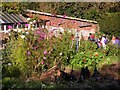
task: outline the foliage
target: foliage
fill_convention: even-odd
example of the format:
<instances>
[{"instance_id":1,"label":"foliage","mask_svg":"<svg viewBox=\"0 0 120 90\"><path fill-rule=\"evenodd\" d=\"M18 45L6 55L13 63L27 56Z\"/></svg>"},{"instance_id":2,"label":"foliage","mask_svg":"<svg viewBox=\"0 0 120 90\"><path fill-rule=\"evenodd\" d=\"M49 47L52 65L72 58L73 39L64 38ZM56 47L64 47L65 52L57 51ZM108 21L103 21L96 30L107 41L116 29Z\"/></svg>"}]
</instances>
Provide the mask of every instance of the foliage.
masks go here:
<instances>
[{"instance_id":1,"label":"foliage","mask_svg":"<svg viewBox=\"0 0 120 90\"><path fill-rule=\"evenodd\" d=\"M113 55L117 57L118 56L117 47L114 46L116 45L107 45L107 49L103 49L101 48L97 49L97 44L93 42L81 40L78 52L75 51L75 44L74 42L72 49L71 46L72 42L70 38L71 34L66 31L66 32L58 34L58 36L54 36L54 35L52 32L53 36L51 37L49 36L51 32L50 33L45 29L39 28L41 29L33 30L35 31L30 30L26 31L23 31L19 33L17 39L14 34L16 34L16 32L11 32L10 40L8 42L4 51L3 52L3 69L4 69L3 73L3 77L7 76L12 77L16 76L17 77L21 76L28 77L32 76L32 73L36 72L36 73L40 74L57 64L61 69L68 65L72 65L79 68L86 67L94 68L104 57L109 56L113 56ZM76 42L76 41L77 40L73 41ZM16 73L13 72L16 71Z\"/></svg>"},{"instance_id":2,"label":"foliage","mask_svg":"<svg viewBox=\"0 0 120 90\"><path fill-rule=\"evenodd\" d=\"M4 79L3 77L2 84L2 89L8 89L11 90L16 89L20 88L18 89L24 88L28 89L29 88L41 88L42 84L42 82L40 81L26 81L28 82L21 81L18 79L6 77Z\"/></svg>"},{"instance_id":3,"label":"foliage","mask_svg":"<svg viewBox=\"0 0 120 90\"><path fill-rule=\"evenodd\" d=\"M82 83L78 83L84 86L82 87L77 83L73 84L73 82L66 82L58 84L58 83L48 85L43 83L40 81L32 81L28 78L32 77L36 77L45 71L57 64L62 69L67 66L72 65L74 66L72 67L78 67L79 69L83 67L87 67L90 69L94 69L95 65L97 68L101 68L103 65L107 65L112 63L113 62L117 62L118 52L115 51L119 48L114 45L108 44L106 49L101 48L97 49L97 46L95 42L81 40L80 45L78 51L75 51L75 44L74 42L72 49L71 46L72 42L70 38L71 34L66 31L63 33L58 34L58 36L55 36L52 32L53 36L52 37L48 36L51 34L45 29L40 28L38 29L37 29L25 31L24 30L18 33L18 38L14 37L16 33L13 30L11 33L10 39L7 44L3 54L3 72L2 70L3 76L2 75L3 83L3 88L11 89L22 88L48 88L52 89L61 88L70 88L68 87L75 88L75 87L82 88L89 88L87 87L96 88L100 83L101 82L97 82L93 79L91 82L91 79L87 81L87 80ZM110 82L106 81L105 86ZM77 40L73 41L76 42L76 41ZM93 84L91 84L92 81ZM116 84L115 87L117 87Z\"/></svg>"},{"instance_id":4,"label":"foliage","mask_svg":"<svg viewBox=\"0 0 120 90\"><path fill-rule=\"evenodd\" d=\"M3 72L6 73L12 72L12 69L9 68L13 68L14 70L18 68L18 72L17 70L16 73L20 74L25 77L28 77L32 75L32 73L36 72L41 74L43 72L50 68L54 65L59 64L60 67L64 65L68 65L70 60L70 57L72 53L74 50L72 49L70 49L71 41L70 36L71 34L66 32L62 33L59 34L59 37L54 35L51 37L49 37L49 35L51 32L50 33L45 29L39 28L41 29L39 29L32 31L33 30L19 32L17 37L14 37L16 33L17 32L13 31L11 33L10 39L9 39L5 49L3 53L3 61L6 63L3 63L5 71ZM8 68L7 65L9 63L11 64ZM4 75L7 76L7 74ZM16 76L18 76L17 74ZM17 68L14 68L15 67Z\"/></svg>"},{"instance_id":5,"label":"foliage","mask_svg":"<svg viewBox=\"0 0 120 90\"><path fill-rule=\"evenodd\" d=\"M14 13L18 13L19 12L20 13L19 9L20 11L20 7L17 5L21 5L19 3L15 2L14 3L10 2L2 2L2 6L1 4L3 13L5 10L5 12Z\"/></svg>"},{"instance_id":6,"label":"foliage","mask_svg":"<svg viewBox=\"0 0 120 90\"><path fill-rule=\"evenodd\" d=\"M18 86L20 89L22 85L19 85L22 83L17 79L12 78L8 77L6 77L2 79L2 89L11 89L17 86Z\"/></svg>"},{"instance_id":7,"label":"foliage","mask_svg":"<svg viewBox=\"0 0 120 90\"><path fill-rule=\"evenodd\" d=\"M85 19L94 20L92 19L97 20L100 16L98 11L97 13L97 10L92 9L94 10L89 10L84 13L84 14Z\"/></svg>"},{"instance_id":8,"label":"foliage","mask_svg":"<svg viewBox=\"0 0 120 90\"><path fill-rule=\"evenodd\" d=\"M77 52L75 50L75 42L72 49L71 46L72 42L70 38L71 34L71 33L66 32L62 33L59 32L58 36L55 36L53 32L48 33L49 32L45 29L40 28L36 30L35 29L26 31L24 30L18 33L18 37L14 37L16 33L16 32L13 31L9 34L11 34L10 39L9 39L5 49L2 51L3 61L2 59L3 64L2 71L3 84L3 88L35 88L49 88L76 87L76 84L79 88L80 85L69 82L70 85L66 84L56 84L48 86L39 81L31 81L21 82L22 80L20 81L16 79L21 77L25 79L29 77L32 77L33 73L39 75L50 68L57 64L60 68L61 69L67 66L72 65L79 68L88 66L89 68L93 68L97 65L97 68L101 67L105 64L110 64L113 62L117 62L119 54L118 55L119 50L118 49L115 45L107 44L107 49L103 49L103 48L96 49L97 45L93 42L85 41L81 40L80 45L80 46ZM100 26L100 30L105 33L118 36L119 32L119 13L114 13L119 11L118 6L119 8L119 5L115 3L48 3L50 4L42 2L40 6L40 11L50 12L65 15L76 17L84 18L98 21ZM39 10L38 6L36 5L40 4L30 3L2 3L3 5L2 9L11 13L15 13L18 12L22 13L26 8L32 9L32 6L35 4L33 8L35 10ZM87 80L85 83L81 84L81 86L86 87L95 87L95 88L100 85L100 83L96 84L98 83L91 84L92 81L88 82ZM50 36L51 34L52 33L52 36ZM44 6L43 8L41 7ZM47 7L52 7L50 8Z\"/></svg>"},{"instance_id":9,"label":"foliage","mask_svg":"<svg viewBox=\"0 0 120 90\"><path fill-rule=\"evenodd\" d=\"M72 63L75 67L76 66L80 68L85 67L89 67L94 68L97 64L98 62L102 60L102 58L106 55L97 49L95 48L97 47L95 43L93 42L87 41L83 41L80 46L79 48L79 52L77 52L77 53L74 57L73 55L73 59L71 59L71 65Z\"/></svg>"},{"instance_id":10,"label":"foliage","mask_svg":"<svg viewBox=\"0 0 120 90\"><path fill-rule=\"evenodd\" d=\"M120 20L119 16L120 18L120 13L106 13L102 15L102 19L100 19L98 20L100 27L100 31L109 35L120 36L119 34L120 32L119 28L120 30L120 24L119 26Z\"/></svg>"},{"instance_id":11,"label":"foliage","mask_svg":"<svg viewBox=\"0 0 120 90\"><path fill-rule=\"evenodd\" d=\"M16 78L20 77L21 73L18 67L14 66L10 66L12 65L9 63L7 65L3 65L2 71L2 75L3 79L5 77L12 77Z\"/></svg>"},{"instance_id":12,"label":"foliage","mask_svg":"<svg viewBox=\"0 0 120 90\"><path fill-rule=\"evenodd\" d=\"M107 47L106 51L104 52L106 52L106 56L113 56L118 57L119 55L119 50L120 48L116 45L108 44Z\"/></svg>"},{"instance_id":13,"label":"foliage","mask_svg":"<svg viewBox=\"0 0 120 90\"><path fill-rule=\"evenodd\" d=\"M38 3L34 2L13 2L8 2L10 3L3 2L2 5L2 11L6 11L10 13L20 13L24 15L25 15L25 11L26 9L30 9L38 11L47 12L54 14L66 15L67 16L81 18L85 19L94 20L98 21L98 22L100 26L100 31L101 31L110 35L117 35L118 37L120 27L119 23L120 19L119 21L120 14L118 13L120 12L119 8L120 6L120 2L89 2L71 2L42 2Z\"/></svg>"}]
</instances>

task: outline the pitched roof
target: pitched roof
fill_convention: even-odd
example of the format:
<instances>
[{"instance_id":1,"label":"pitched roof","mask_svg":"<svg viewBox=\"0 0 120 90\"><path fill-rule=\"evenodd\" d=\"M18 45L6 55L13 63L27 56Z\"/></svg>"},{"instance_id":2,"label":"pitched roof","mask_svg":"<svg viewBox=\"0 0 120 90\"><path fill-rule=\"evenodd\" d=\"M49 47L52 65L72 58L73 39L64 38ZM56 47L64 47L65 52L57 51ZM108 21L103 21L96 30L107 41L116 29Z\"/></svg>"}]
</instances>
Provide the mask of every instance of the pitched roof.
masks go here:
<instances>
[{"instance_id":1,"label":"pitched roof","mask_svg":"<svg viewBox=\"0 0 120 90\"><path fill-rule=\"evenodd\" d=\"M62 15L54 15L56 16L54 17L63 18L64 17L66 19L76 20L80 21L93 23L97 24L97 21L95 21L83 19L72 17L65 16L65 17ZM55 16L53 15L50 13L41 12L32 10L27 9L27 12L39 14L44 15L50 16Z\"/></svg>"},{"instance_id":2,"label":"pitched roof","mask_svg":"<svg viewBox=\"0 0 120 90\"><path fill-rule=\"evenodd\" d=\"M26 18L24 18L21 14L17 14L13 13L15 14L10 14L6 12L1 12L0 10L0 24L4 24L15 23L19 23L17 22L23 23L27 22Z\"/></svg>"}]
</instances>

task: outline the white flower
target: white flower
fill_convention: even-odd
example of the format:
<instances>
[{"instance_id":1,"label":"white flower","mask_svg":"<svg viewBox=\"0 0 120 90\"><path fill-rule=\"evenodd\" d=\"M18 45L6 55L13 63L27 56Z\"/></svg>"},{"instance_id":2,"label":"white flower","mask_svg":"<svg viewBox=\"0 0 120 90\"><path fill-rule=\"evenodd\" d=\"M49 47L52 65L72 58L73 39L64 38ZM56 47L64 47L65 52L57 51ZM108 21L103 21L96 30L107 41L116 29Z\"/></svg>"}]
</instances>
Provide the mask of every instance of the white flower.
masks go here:
<instances>
[{"instance_id":1,"label":"white flower","mask_svg":"<svg viewBox=\"0 0 120 90\"><path fill-rule=\"evenodd\" d=\"M46 60L46 57L43 57L44 60Z\"/></svg>"},{"instance_id":2,"label":"white flower","mask_svg":"<svg viewBox=\"0 0 120 90\"><path fill-rule=\"evenodd\" d=\"M12 34L8 33L9 36L12 36L10 35Z\"/></svg>"},{"instance_id":3,"label":"white flower","mask_svg":"<svg viewBox=\"0 0 120 90\"><path fill-rule=\"evenodd\" d=\"M22 38L25 38L25 36L23 35L19 36Z\"/></svg>"},{"instance_id":4,"label":"white flower","mask_svg":"<svg viewBox=\"0 0 120 90\"><path fill-rule=\"evenodd\" d=\"M62 54L63 53L60 53L60 57Z\"/></svg>"},{"instance_id":5,"label":"white flower","mask_svg":"<svg viewBox=\"0 0 120 90\"><path fill-rule=\"evenodd\" d=\"M68 58L69 57L65 58L68 59Z\"/></svg>"},{"instance_id":6,"label":"white flower","mask_svg":"<svg viewBox=\"0 0 120 90\"><path fill-rule=\"evenodd\" d=\"M33 24L33 22L30 22L30 24Z\"/></svg>"},{"instance_id":7,"label":"white flower","mask_svg":"<svg viewBox=\"0 0 120 90\"><path fill-rule=\"evenodd\" d=\"M34 20L33 23L36 23L36 20Z\"/></svg>"},{"instance_id":8,"label":"white flower","mask_svg":"<svg viewBox=\"0 0 120 90\"><path fill-rule=\"evenodd\" d=\"M18 28L18 32L21 32L23 30L19 29Z\"/></svg>"},{"instance_id":9,"label":"white flower","mask_svg":"<svg viewBox=\"0 0 120 90\"><path fill-rule=\"evenodd\" d=\"M30 28L32 29L33 32L34 30L34 28Z\"/></svg>"},{"instance_id":10,"label":"white flower","mask_svg":"<svg viewBox=\"0 0 120 90\"><path fill-rule=\"evenodd\" d=\"M26 32L28 29L29 28L25 28Z\"/></svg>"},{"instance_id":11,"label":"white flower","mask_svg":"<svg viewBox=\"0 0 120 90\"><path fill-rule=\"evenodd\" d=\"M34 27L36 25L33 24L32 26Z\"/></svg>"},{"instance_id":12,"label":"white flower","mask_svg":"<svg viewBox=\"0 0 120 90\"><path fill-rule=\"evenodd\" d=\"M17 29L13 29L13 31L17 32Z\"/></svg>"},{"instance_id":13,"label":"white flower","mask_svg":"<svg viewBox=\"0 0 120 90\"><path fill-rule=\"evenodd\" d=\"M71 33L71 30L69 30L69 33Z\"/></svg>"},{"instance_id":14,"label":"white flower","mask_svg":"<svg viewBox=\"0 0 120 90\"><path fill-rule=\"evenodd\" d=\"M65 32L63 31L65 30L61 27L59 28L61 33Z\"/></svg>"},{"instance_id":15,"label":"white flower","mask_svg":"<svg viewBox=\"0 0 120 90\"><path fill-rule=\"evenodd\" d=\"M11 66L11 63L8 63L8 66Z\"/></svg>"},{"instance_id":16,"label":"white flower","mask_svg":"<svg viewBox=\"0 0 120 90\"><path fill-rule=\"evenodd\" d=\"M27 18L27 21L31 20L29 19L31 18Z\"/></svg>"},{"instance_id":17,"label":"white flower","mask_svg":"<svg viewBox=\"0 0 120 90\"><path fill-rule=\"evenodd\" d=\"M30 32L26 32L27 36L29 33Z\"/></svg>"}]
</instances>

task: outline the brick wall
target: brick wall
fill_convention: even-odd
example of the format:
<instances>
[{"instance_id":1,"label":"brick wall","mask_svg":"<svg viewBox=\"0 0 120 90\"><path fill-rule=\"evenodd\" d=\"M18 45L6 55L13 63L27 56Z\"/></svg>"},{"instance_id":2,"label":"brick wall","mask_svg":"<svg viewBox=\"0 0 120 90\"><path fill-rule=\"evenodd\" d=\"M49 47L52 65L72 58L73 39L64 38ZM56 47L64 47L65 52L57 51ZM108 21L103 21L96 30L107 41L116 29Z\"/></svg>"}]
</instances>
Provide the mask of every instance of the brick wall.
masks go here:
<instances>
[{"instance_id":1,"label":"brick wall","mask_svg":"<svg viewBox=\"0 0 120 90\"><path fill-rule=\"evenodd\" d=\"M39 19L51 20L48 22L46 22L46 26L58 27L62 27L64 30L68 29L72 30L70 29L74 30L75 33L78 29L79 33L82 33L84 37L84 39L88 39L87 38L89 34L90 33L94 33L97 29L97 24L96 24L92 22L87 21L77 20L73 19L75 20L69 18L65 18L63 15L63 17L59 17L50 15L45 15L39 14L38 17L39 15ZM34 17L35 14L30 13L26 14L30 17ZM87 25L92 25L88 27L86 27L81 28L78 26L86 26Z\"/></svg>"}]
</instances>

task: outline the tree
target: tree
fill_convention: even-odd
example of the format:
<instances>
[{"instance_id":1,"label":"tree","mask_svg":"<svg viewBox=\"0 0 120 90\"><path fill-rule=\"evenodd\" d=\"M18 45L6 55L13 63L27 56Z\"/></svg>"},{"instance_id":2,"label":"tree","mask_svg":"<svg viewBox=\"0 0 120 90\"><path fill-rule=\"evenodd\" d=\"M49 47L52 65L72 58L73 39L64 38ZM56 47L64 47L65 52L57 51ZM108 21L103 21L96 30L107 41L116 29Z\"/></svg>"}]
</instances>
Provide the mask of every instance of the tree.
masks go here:
<instances>
[{"instance_id":1,"label":"tree","mask_svg":"<svg viewBox=\"0 0 120 90\"><path fill-rule=\"evenodd\" d=\"M116 12L118 13L104 13L106 14L102 15L102 18L98 20L98 22L100 26L100 31L106 34L118 36L120 36L119 33L120 35L120 24L119 26L120 22L120 18L118 17L120 17L120 13Z\"/></svg>"}]
</instances>

